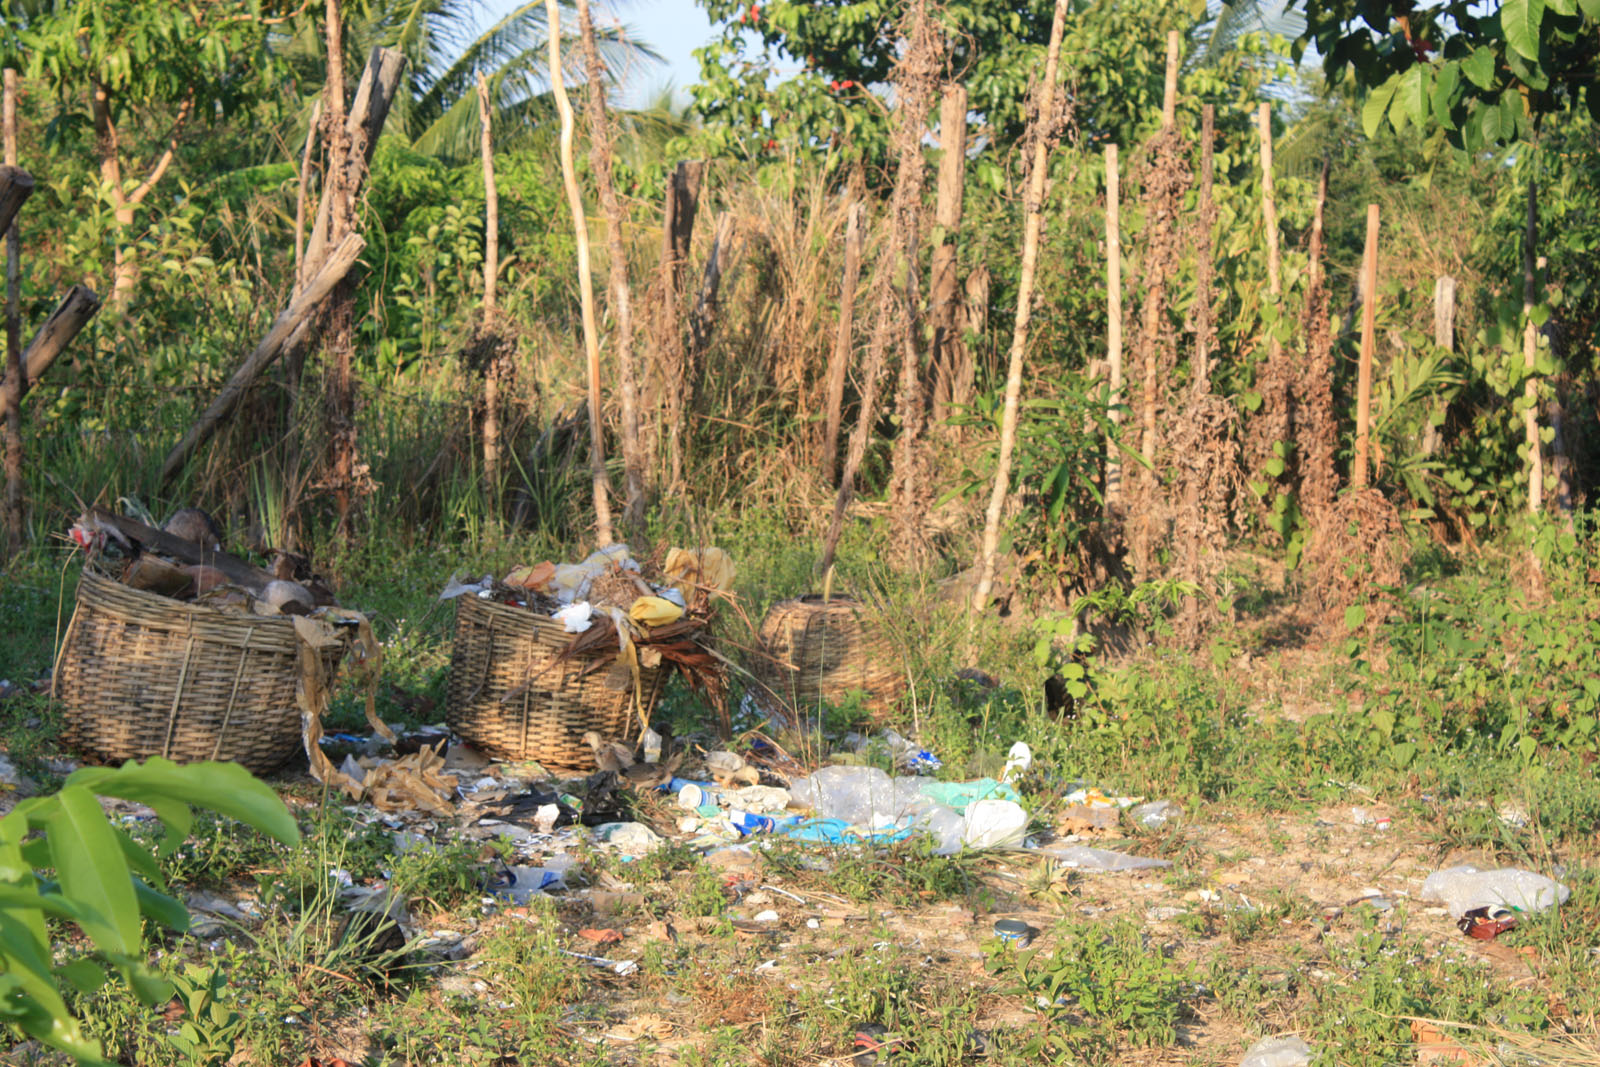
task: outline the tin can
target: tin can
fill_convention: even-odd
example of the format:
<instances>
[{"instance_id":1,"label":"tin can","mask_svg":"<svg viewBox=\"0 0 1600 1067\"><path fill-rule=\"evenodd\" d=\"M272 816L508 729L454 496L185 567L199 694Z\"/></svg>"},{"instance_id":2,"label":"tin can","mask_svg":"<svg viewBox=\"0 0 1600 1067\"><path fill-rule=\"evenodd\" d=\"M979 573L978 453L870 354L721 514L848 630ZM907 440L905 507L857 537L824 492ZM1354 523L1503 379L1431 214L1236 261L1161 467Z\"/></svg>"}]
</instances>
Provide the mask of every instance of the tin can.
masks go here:
<instances>
[{"instance_id":1,"label":"tin can","mask_svg":"<svg viewBox=\"0 0 1600 1067\"><path fill-rule=\"evenodd\" d=\"M1001 919L994 923L994 935L1001 940L1014 944L1021 949L1030 944L1035 930L1022 920L1010 919Z\"/></svg>"}]
</instances>

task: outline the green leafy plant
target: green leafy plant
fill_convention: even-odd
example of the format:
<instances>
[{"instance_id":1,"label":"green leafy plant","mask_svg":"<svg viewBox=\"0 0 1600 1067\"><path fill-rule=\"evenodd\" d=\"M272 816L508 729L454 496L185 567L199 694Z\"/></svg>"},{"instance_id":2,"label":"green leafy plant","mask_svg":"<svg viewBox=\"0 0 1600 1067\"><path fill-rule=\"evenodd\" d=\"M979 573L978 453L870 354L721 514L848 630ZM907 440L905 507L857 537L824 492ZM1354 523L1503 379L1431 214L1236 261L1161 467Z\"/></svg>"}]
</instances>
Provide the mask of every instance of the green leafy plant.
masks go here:
<instances>
[{"instance_id":1,"label":"green leafy plant","mask_svg":"<svg viewBox=\"0 0 1600 1067\"><path fill-rule=\"evenodd\" d=\"M279 797L237 764L199 763L183 767L155 757L142 765L132 761L119 768L83 768L73 773L57 794L23 800L0 824L0 1018L37 1041L91 1064L106 1063L100 1043L87 1036L62 997L62 981L87 994L106 983L108 964L147 1005L165 1002L173 995L173 984L158 977L145 962L142 918L151 919L177 931L188 927L187 911L165 892L157 860L106 816L95 796L114 796L153 808L167 832L159 851L174 851L193 826L193 806L202 806L245 822L288 845L298 842L298 829ZM82 957L58 966L53 963L47 918L74 923L93 944L96 958Z\"/></svg>"}]
</instances>

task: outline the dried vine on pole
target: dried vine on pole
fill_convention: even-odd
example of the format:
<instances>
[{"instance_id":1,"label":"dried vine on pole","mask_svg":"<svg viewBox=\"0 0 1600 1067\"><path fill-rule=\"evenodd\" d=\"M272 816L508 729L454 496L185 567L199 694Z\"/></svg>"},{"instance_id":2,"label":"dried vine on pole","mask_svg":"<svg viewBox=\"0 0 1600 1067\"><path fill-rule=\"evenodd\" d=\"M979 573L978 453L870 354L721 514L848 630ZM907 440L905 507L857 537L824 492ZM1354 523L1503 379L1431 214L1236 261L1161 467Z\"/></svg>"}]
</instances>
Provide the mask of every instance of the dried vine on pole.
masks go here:
<instances>
[{"instance_id":1,"label":"dried vine on pole","mask_svg":"<svg viewBox=\"0 0 1600 1067\"><path fill-rule=\"evenodd\" d=\"M592 166L605 218L610 292L617 328L616 345L621 423L621 445L625 475L626 497L623 522L628 531L637 531L643 528L646 504L645 459L640 445L638 379L635 361L631 297L627 256L623 241L623 217L612 174L612 140L604 89L605 72L598 54L588 0L576 0L580 37L585 60L586 91Z\"/></svg>"},{"instance_id":2,"label":"dried vine on pole","mask_svg":"<svg viewBox=\"0 0 1600 1067\"><path fill-rule=\"evenodd\" d=\"M1159 499L1156 466L1159 436L1157 417L1163 382L1177 359L1170 331L1165 324L1168 283L1176 273L1182 252L1177 218L1190 177L1183 147L1175 129L1176 99L1181 36L1175 31L1169 33L1161 129L1148 145L1150 163L1145 180L1145 257L1142 270L1146 283L1139 336L1141 457L1143 462L1137 489L1138 501L1129 511L1136 517L1131 557L1134 569L1142 578L1150 572L1156 527L1166 519L1164 502Z\"/></svg>"},{"instance_id":3,"label":"dried vine on pole","mask_svg":"<svg viewBox=\"0 0 1600 1067\"><path fill-rule=\"evenodd\" d=\"M588 238L581 194L577 181L573 153L574 116L564 85L560 47L560 6L557 0L546 0L549 80L560 118L560 159L564 185L574 228L583 331L587 365L591 479L596 519L596 540L602 546L612 543L613 535L609 499L609 481L605 466L599 354Z\"/></svg>"},{"instance_id":4,"label":"dried vine on pole","mask_svg":"<svg viewBox=\"0 0 1600 1067\"><path fill-rule=\"evenodd\" d=\"M1025 224L1013 335L1011 343L995 479L986 513L979 578L973 595L972 610L976 613L985 610L993 585L1001 517L1009 487L1012 460L1015 447L1022 380L1042 226L1042 215L1047 191L1049 153L1057 135L1056 91L1067 0L1056 0L1043 80L1039 88L1037 105L1030 124L1029 143L1032 159L1025 202Z\"/></svg>"},{"instance_id":5,"label":"dried vine on pole","mask_svg":"<svg viewBox=\"0 0 1600 1067\"><path fill-rule=\"evenodd\" d=\"M890 342L898 342L904 355L909 356L910 311L895 292L895 274L901 274L910 292L915 283L917 218L923 184L921 142L924 120L936 70L938 41L928 19L925 0L917 0L905 19L907 46L897 64L892 79L897 89L897 104L892 119L891 148L896 158L895 182L887 215L886 261L875 273L872 293L875 318L864 363L862 394L857 422L850 440L821 557L820 572L825 575L833 563L846 512L854 493L854 482L876 419L879 384Z\"/></svg>"},{"instance_id":6,"label":"dried vine on pole","mask_svg":"<svg viewBox=\"0 0 1600 1067\"><path fill-rule=\"evenodd\" d=\"M1304 452L1301 465L1301 501L1315 525L1334 503L1338 488L1336 457L1338 442L1338 424L1334 408L1332 338L1328 314L1328 296L1322 263L1325 245L1324 218L1328 190L1329 164L1326 159L1322 165L1310 239L1309 274L1303 329L1306 340L1306 366L1300 378L1296 406Z\"/></svg>"},{"instance_id":7,"label":"dried vine on pole","mask_svg":"<svg viewBox=\"0 0 1600 1067\"><path fill-rule=\"evenodd\" d=\"M490 90L485 76L480 72L477 77L477 94L480 112L480 147L485 193L485 242L483 268L482 341L487 351L484 384L484 411L482 425L485 489L493 515L498 498L501 464L500 389L504 358L497 328L498 221L498 199L493 160L492 116L493 112Z\"/></svg>"}]
</instances>

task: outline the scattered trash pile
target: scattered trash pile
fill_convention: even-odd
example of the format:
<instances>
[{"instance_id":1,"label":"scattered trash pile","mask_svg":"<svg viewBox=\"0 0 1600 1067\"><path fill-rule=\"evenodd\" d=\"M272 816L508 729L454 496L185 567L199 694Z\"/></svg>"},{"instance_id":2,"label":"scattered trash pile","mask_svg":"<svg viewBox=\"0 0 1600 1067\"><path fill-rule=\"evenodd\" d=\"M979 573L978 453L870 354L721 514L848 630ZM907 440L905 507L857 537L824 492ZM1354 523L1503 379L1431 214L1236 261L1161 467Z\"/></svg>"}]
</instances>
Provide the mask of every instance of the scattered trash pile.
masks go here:
<instances>
[{"instance_id":1,"label":"scattered trash pile","mask_svg":"<svg viewBox=\"0 0 1600 1067\"><path fill-rule=\"evenodd\" d=\"M601 849L630 862L671 842L699 853L705 862L738 876L760 869L762 852L780 842L823 849L878 847L925 835L935 855L968 850L1012 850L1083 870L1132 871L1169 867L1168 861L1082 845L1077 834L1030 830L1031 816L1010 778L1025 770L1032 756L1019 744L1002 777L946 782L919 774L892 775L876 766L838 764L805 771L772 741L752 734L750 752L673 750L672 739L648 729L635 746L587 734L596 769L590 774L562 777L531 761L495 763L464 743L451 744L446 729L438 725L399 740L408 753L391 759L373 755L375 741L348 735L330 735L324 744L349 748L340 770L357 818L389 827L402 848L428 847L431 834L503 841L513 857L484 872L489 898L517 906L544 892L579 891L600 909L638 894L603 873L598 884L584 887L573 879L585 850ZM927 771L940 766L937 757L889 730L871 740L898 754L898 763ZM1067 796L1073 807L1119 814L1135 801L1081 788ZM1180 809L1162 801L1148 814L1175 819Z\"/></svg>"},{"instance_id":2,"label":"scattered trash pile","mask_svg":"<svg viewBox=\"0 0 1600 1067\"><path fill-rule=\"evenodd\" d=\"M607 665L616 676L614 687L639 686L640 670L670 666L682 672L691 687L704 692L715 703L726 693L722 659L699 640L711 627L713 601L730 591L736 571L731 557L722 548L670 549L658 567L651 561L637 561L625 543L602 547L579 564L544 562L516 568L500 580L490 574L471 582L454 576L440 594L441 601L467 596L537 612L556 621L574 638L561 657L583 656L586 673ZM648 709L640 707L641 719L647 724Z\"/></svg>"}]
</instances>

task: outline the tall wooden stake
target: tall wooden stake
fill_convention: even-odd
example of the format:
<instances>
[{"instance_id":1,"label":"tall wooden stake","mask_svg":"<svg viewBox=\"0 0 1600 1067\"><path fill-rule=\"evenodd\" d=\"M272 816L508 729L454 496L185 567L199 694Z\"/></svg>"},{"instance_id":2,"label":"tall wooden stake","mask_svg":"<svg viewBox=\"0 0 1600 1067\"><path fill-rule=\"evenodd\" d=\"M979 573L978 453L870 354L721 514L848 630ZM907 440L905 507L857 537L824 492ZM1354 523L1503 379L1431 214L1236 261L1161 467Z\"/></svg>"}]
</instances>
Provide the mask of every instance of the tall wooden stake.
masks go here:
<instances>
[{"instance_id":1,"label":"tall wooden stake","mask_svg":"<svg viewBox=\"0 0 1600 1067\"><path fill-rule=\"evenodd\" d=\"M1377 279L1377 265L1380 217L1378 204L1368 204L1366 232L1361 281L1362 318L1358 375L1355 454L1351 478L1352 487L1363 488L1368 485L1368 467L1370 450L1369 435L1373 361L1375 344L1375 310Z\"/></svg>"},{"instance_id":2,"label":"tall wooden stake","mask_svg":"<svg viewBox=\"0 0 1600 1067\"><path fill-rule=\"evenodd\" d=\"M853 344L853 326L855 295L860 275L865 205L856 200L849 205L844 242L844 264L840 293L839 314L828 368L825 425L822 455L822 468L824 479L830 486L835 484L839 430L841 425L843 396Z\"/></svg>"},{"instance_id":3,"label":"tall wooden stake","mask_svg":"<svg viewBox=\"0 0 1600 1067\"><path fill-rule=\"evenodd\" d=\"M14 219L6 230L6 301L5 305L6 367L4 396L5 434L5 473L6 477L5 522L10 551L13 555L22 550L24 526L22 502L22 444L20 406L25 386L25 377L23 371L20 314L20 262L21 250L18 224ZM16 116L17 72L7 67L3 74L3 113L0 117L4 142L4 162L7 167L16 167L18 163Z\"/></svg>"},{"instance_id":4,"label":"tall wooden stake","mask_svg":"<svg viewBox=\"0 0 1600 1067\"><path fill-rule=\"evenodd\" d=\"M1123 395L1122 283L1121 278L1119 149L1117 143L1107 144L1105 151L1106 207L1105 228L1107 263L1107 358L1109 378L1108 418L1118 428L1123 421ZM1108 514L1115 514L1121 507L1122 471L1119 448L1113 435L1107 438L1105 468L1105 504Z\"/></svg>"},{"instance_id":5,"label":"tall wooden stake","mask_svg":"<svg viewBox=\"0 0 1600 1067\"><path fill-rule=\"evenodd\" d=\"M1538 301L1538 270L1536 249L1538 234L1537 179L1529 173L1523 255L1523 315L1525 320L1523 350L1526 378L1524 388L1526 408L1524 415L1525 442L1528 458L1529 484L1527 509L1530 515L1541 514L1543 502L1543 464L1538 417L1538 395L1539 381L1536 373L1538 338L1538 329L1533 320L1532 313Z\"/></svg>"},{"instance_id":6,"label":"tall wooden stake","mask_svg":"<svg viewBox=\"0 0 1600 1067\"><path fill-rule=\"evenodd\" d=\"M1279 230L1274 193L1273 170L1273 148L1270 104L1261 102L1258 109L1259 148L1262 179L1262 213L1265 232L1269 292L1276 302L1281 296L1281 275ZM1275 327L1268 330L1268 361L1277 361L1281 356L1281 346Z\"/></svg>"},{"instance_id":7,"label":"tall wooden stake","mask_svg":"<svg viewBox=\"0 0 1600 1067\"><path fill-rule=\"evenodd\" d=\"M601 547L613 542L612 520L609 501L609 479L606 472L601 397L600 362L587 229L581 194L577 181L573 155L574 117L564 84L560 47L560 5L558 0L546 0L548 47L548 73L560 120L559 151L564 184L575 233L577 266L587 367L591 481L596 518L596 540Z\"/></svg>"},{"instance_id":8,"label":"tall wooden stake","mask_svg":"<svg viewBox=\"0 0 1600 1067\"><path fill-rule=\"evenodd\" d=\"M1443 351L1453 351L1454 342L1456 303L1456 280L1448 275L1441 275L1436 280L1434 290L1434 344ZM1424 428L1421 448L1424 456L1433 456L1438 450L1440 436L1438 423L1442 420L1446 406L1443 399L1435 402L1433 411Z\"/></svg>"},{"instance_id":9,"label":"tall wooden stake","mask_svg":"<svg viewBox=\"0 0 1600 1067\"><path fill-rule=\"evenodd\" d=\"M487 337L493 338L484 378L484 412L482 430L486 496L492 506L498 499L500 480L501 438L500 419L500 377L502 357L497 336L498 198L493 159L492 120L492 103L487 79L480 71L477 76L477 93L480 110L480 145L485 194L485 243L483 269L483 328Z\"/></svg>"},{"instance_id":10,"label":"tall wooden stake","mask_svg":"<svg viewBox=\"0 0 1600 1067\"><path fill-rule=\"evenodd\" d=\"M979 614L986 608L993 585L1001 519L1010 483L1011 465L1015 445L1021 389L1047 185L1049 151L1054 139L1055 96L1067 0L1056 1L1032 140L1033 156L1025 202L1024 233L1013 334L1010 351L996 473L986 514L979 579L974 591L972 611Z\"/></svg>"}]
</instances>

